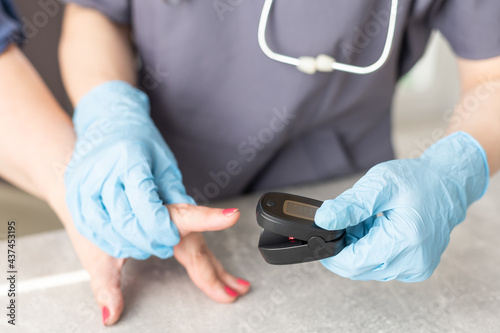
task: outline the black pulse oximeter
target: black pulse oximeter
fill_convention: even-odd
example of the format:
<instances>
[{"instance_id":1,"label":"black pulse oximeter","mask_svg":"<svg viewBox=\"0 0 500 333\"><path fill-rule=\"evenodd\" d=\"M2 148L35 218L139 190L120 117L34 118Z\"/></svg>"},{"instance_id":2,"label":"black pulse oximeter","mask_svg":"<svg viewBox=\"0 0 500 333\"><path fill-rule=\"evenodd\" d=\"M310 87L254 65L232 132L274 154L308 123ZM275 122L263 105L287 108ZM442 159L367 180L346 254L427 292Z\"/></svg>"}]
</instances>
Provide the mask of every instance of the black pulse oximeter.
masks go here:
<instances>
[{"instance_id":1,"label":"black pulse oximeter","mask_svg":"<svg viewBox=\"0 0 500 333\"><path fill-rule=\"evenodd\" d=\"M318 227L314 222L314 217L317 209L321 206L322 202L314 199L283 193L275 193L271 192L263 195L260 199L257 206L257 222L263 229L259 241L258 247L266 262L277 265L300 263L327 258L338 254L346 245L346 229L331 231Z\"/></svg>"}]
</instances>

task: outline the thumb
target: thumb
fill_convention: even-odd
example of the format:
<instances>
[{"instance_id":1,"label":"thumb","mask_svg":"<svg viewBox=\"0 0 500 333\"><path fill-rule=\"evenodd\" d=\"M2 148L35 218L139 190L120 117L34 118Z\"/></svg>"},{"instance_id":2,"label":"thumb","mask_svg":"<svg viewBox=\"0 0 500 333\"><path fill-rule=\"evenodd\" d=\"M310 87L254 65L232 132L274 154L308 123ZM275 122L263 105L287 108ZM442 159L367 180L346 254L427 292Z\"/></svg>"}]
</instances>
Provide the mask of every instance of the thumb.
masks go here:
<instances>
[{"instance_id":1,"label":"thumb","mask_svg":"<svg viewBox=\"0 0 500 333\"><path fill-rule=\"evenodd\" d=\"M184 236L191 232L195 232L212 231L225 229L230 227L236 223L240 215L237 208L224 209L212 208L181 203L182 204L171 204L166 206L170 214L171 219L177 227L181 236Z\"/></svg>"},{"instance_id":2,"label":"thumb","mask_svg":"<svg viewBox=\"0 0 500 333\"><path fill-rule=\"evenodd\" d=\"M103 259L110 262L100 264L100 269L91 272L91 285L94 296L101 310L103 324L107 326L115 324L118 320L123 310L124 302L122 292L120 288L121 272L125 259L119 259L108 257Z\"/></svg>"},{"instance_id":3,"label":"thumb","mask_svg":"<svg viewBox=\"0 0 500 333\"><path fill-rule=\"evenodd\" d=\"M344 192L336 198L332 200L326 200L317 211L315 217L315 222L319 227L329 230L338 230L357 225L372 216L385 210L383 206L391 199L390 188L381 178L368 174L363 177L350 189Z\"/></svg>"}]
</instances>

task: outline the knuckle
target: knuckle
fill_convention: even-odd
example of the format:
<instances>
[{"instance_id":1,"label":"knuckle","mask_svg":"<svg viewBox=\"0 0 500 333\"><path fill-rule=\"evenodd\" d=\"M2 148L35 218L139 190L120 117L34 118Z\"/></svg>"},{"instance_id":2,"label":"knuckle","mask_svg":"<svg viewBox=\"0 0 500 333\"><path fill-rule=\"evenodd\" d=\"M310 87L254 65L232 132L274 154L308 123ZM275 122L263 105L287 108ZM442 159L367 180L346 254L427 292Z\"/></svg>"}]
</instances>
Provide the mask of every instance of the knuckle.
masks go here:
<instances>
[{"instance_id":1,"label":"knuckle","mask_svg":"<svg viewBox=\"0 0 500 333\"><path fill-rule=\"evenodd\" d=\"M215 273L215 272L211 270L210 272L206 273L203 277L203 279L207 286L208 286L211 288L213 288L217 286L221 283L218 277Z\"/></svg>"},{"instance_id":2,"label":"knuckle","mask_svg":"<svg viewBox=\"0 0 500 333\"><path fill-rule=\"evenodd\" d=\"M376 165L371 168L367 173L368 175L375 176L385 175L394 173L394 162L392 161L386 161L388 162L383 162Z\"/></svg>"},{"instance_id":3,"label":"knuckle","mask_svg":"<svg viewBox=\"0 0 500 333\"><path fill-rule=\"evenodd\" d=\"M209 258L209 250L206 244L200 244L194 251L192 256L194 261L198 262L208 260Z\"/></svg>"},{"instance_id":4,"label":"knuckle","mask_svg":"<svg viewBox=\"0 0 500 333\"><path fill-rule=\"evenodd\" d=\"M112 219L111 222L113 227L110 232L120 233L119 234L128 239L135 239L137 235L137 231L141 229L141 225L139 220L131 213L127 213L122 215L120 219Z\"/></svg>"},{"instance_id":5,"label":"knuckle","mask_svg":"<svg viewBox=\"0 0 500 333\"><path fill-rule=\"evenodd\" d=\"M191 205L184 203L181 203L177 204L171 205L171 209L173 209L173 211L174 215L181 218L186 216L189 212Z\"/></svg>"},{"instance_id":6,"label":"knuckle","mask_svg":"<svg viewBox=\"0 0 500 333\"><path fill-rule=\"evenodd\" d=\"M105 285L94 286L94 295L97 301L99 302L108 303L112 298L113 293L112 292L112 288L109 287Z\"/></svg>"},{"instance_id":7,"label":"knuckle","mask_svg":"<svg viewBox=\"0 0 500 333\"><path fill-rule=\"evenodd\" d=\"M413 208L407 209L401 209L400 213L405 216L406 223L402 224L400 233L405 241L407 247L415 249L421 248L429 232L428 228L426 228L423 220L419 213Z\"/></svg>"}]
</instances>

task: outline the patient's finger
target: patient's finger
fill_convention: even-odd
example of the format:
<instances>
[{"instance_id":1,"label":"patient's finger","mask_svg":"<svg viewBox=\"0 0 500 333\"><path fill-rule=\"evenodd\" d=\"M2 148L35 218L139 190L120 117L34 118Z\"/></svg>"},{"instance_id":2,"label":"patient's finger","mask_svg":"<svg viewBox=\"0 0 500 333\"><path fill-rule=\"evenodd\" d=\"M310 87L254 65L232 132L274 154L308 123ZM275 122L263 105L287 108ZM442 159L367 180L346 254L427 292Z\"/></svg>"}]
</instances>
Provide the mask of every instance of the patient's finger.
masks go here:
<instances>
[{"instance_id":1,"label":"patient's finger","mask_svg":"<svg viewBox=\"0 0 500 333\"><path fill-rule=\"evenodd\" d=\"M192 233L187 236L183 237L178 245L174 247L174 254L176 258L186 269L191 279L195 285L211 298L216 301L222 303L228 303L232 302L240 295L238 291L234 289L229 285L219 276L218 267L213 261L211 252L206 245L202 235L199 233Z\"/></svg>"}]
</instances>

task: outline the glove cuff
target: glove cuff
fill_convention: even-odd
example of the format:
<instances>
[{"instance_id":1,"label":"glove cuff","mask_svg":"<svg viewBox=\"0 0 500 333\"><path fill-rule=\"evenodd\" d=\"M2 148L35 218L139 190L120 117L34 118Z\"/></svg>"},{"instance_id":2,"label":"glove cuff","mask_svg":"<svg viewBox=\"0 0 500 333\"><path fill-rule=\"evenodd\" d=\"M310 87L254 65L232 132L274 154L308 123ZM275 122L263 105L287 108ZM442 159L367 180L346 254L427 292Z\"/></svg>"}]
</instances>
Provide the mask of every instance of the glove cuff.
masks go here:
<instances>
[{"instance_id":1,"label":"glove cuff","mask_svg":"<svg viewBox=\"0 0 500 333\"><path fill-rule=\"evenodd\" d=\"M452 182L454 186L459 184L462 185L466 195L466 201L468 206L483 196L489 184L489 169L486 152L477 140L467 133L461 131L452 134L440 140L425 151L421 158L428 161L432 169L441 171L444 176L445 181Z\"/></svg>"},{"instance_id":2,"label":"glove cuff","mask_svg":"<svg viewBox=\"0 0 500 333\"><path fill-rule=\"evenodd\" d=\"M73 117L73 121L77 135L84 134L92 124L99 119L118 114L122 116L128 112L133 112L141 116L149 116L150 112L150 105L148 96L142 91L123 81L108 81L97 86L92 89L80 99L75 109Z\"/></svg>"}]
</instances>

